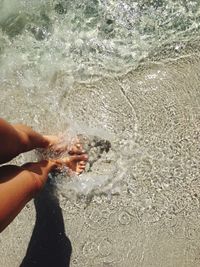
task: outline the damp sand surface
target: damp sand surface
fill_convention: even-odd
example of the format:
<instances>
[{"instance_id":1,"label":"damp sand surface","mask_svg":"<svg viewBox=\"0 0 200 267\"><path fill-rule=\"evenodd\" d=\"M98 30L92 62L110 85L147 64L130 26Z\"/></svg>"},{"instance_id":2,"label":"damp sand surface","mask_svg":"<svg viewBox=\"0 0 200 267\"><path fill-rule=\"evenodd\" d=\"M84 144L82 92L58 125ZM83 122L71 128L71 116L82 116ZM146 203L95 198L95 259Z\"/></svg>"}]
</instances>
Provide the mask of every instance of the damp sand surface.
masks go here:
<instances>
[{"instance_id":1,"label":"damp sand surface","mask_svg":"<svg viewBox=\"0 0 200 267\"><path fill-rule=\"evenodd\" d=\"M198 56L161 64L150 64L146 67L117 78L109 78L89 83L76 83L69 92L60 91L54 94L41 91L29 92L29 98L23 88L12 90L8 86L2 89L0 110L3 117L13 122L21 122L29 124L38 130L49 133L66 131L71 120L71 127L89 136L96 136L101 140L108 140L111 144L110 150L94 163L91 171L81 176L75 181L66 178L66 182L59 182L53 198L51 194L51 187L34 203L30 202L10 226L0 235L0 265L7 267L18 267L26 254L28 264L42 261L47 263L49 259L67 262L66 248L73 251L69 266L99 267L106 266L119 267L123 266L156 267L194 267L200 265L199 250L200 241L199 230L199 221L200 217L199 202L200 193L199 170L200 157L199 152L200 127L199 106L200 102L199 85L200 81L199 68L200 62ZM30 153L19 157L15 162L19 164L27 160L36 159L36 154ZM32 246L32 251L26 252L32 234L37 246ZM50 242L46 243L52 235L53 253L48 254ZM44 95L42 106L40 99ZM88 176L92 181L88 185ZM34 220L37 211L37 221Z\"/></svg>"}]
</instances>

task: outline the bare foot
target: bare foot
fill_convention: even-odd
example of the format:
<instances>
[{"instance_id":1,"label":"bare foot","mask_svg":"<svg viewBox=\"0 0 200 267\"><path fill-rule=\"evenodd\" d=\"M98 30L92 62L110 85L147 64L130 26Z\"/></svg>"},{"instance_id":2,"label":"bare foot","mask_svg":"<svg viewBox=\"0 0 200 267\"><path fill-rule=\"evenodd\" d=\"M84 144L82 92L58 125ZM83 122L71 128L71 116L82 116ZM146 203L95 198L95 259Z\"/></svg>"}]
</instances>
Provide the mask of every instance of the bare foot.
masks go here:
<instances>
[{"instance_id":1,"label":"bare foot","mask_svg":"<svg viewBox=\"0 0 200 267\"><path fill-rule=\"evenodd\" d=\"M68 167L71 171L78 173L76 174L81 174L85 169L88 159L88 158L87 154L83 154L81 155L75 155L64 158L58 160L54 160L54 162L56 162L58 168L63 166L63 165Z\"/></svg>"},{"instance_id":2,"label":"bare foot","mask_svg":"<svg viewBox=\"0 0 200 267\"><path fill-rule=\"evenodd\" d=\"M78 142L69 147L68 154L71 155L78 155L85 154L85 151L83 149L83 145L80 143Z\"/></svg>"},{"instance_id":3,"label":"bare foot","mask_svg":"<svg viewBox=\"0 0 200 267\"><path fill-rule=\"evenodd\" d=\"M62 136L46 135L43 136L47 142L47 147L45 147L57 153L61 153L67 150L67 146L68 147Z\"/></svg>"},{"instance_id":4,"label":"bare foot","mask_svg":"<svg viewBox=\"0 0 200 267\"><path fill-rule=\"evenodd\" d=\"M74 155L63 159L63 160L68 168L72 170L72 171L78 173L76 174L81 174L85 169L88 158L87 154L83 154L81 155Z\"/></svg>"},{"instance_id":5,"label":"bare foot","mask_svg":"<svg viewBox=\"0 0 200 267\"><path fill-rule=\"evenodd\" d=\"M48 141L48 145L47 148L48 148L54 152L59 153L65 152L67 150L69 155L78 155L85 154L85 152L83 149L83 145L77 140L76 139L76 143L70 144L72 145L66 144L66 142L62 136L59 137L51 135L45 135L44 138Z\"/></svg>"}]
</instances>

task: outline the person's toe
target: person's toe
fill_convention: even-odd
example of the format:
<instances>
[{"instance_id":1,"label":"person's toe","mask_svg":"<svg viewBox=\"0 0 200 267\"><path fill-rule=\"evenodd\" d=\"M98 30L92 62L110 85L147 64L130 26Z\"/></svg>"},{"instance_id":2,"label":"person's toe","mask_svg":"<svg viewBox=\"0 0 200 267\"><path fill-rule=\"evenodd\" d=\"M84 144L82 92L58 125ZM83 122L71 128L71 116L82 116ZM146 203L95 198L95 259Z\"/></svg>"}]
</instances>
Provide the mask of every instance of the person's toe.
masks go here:
<instances>
[{"instance_id":1,"label":"person's toe","mask_svg":"<svg viewBox=\"0 0 200 267\"><path fill-rule=\"evenodd\" d=\"M78 155L86 153L85 152L83 149L83 148L82 144L78 143L74 145L69 149L68 153L69 155L73 155L77 154Z\"/></svg>"},{"instance_id":2,"label":"person's toe","mask_svg":"<svg viewBox=\"0 0 200 267\"><path fill-rule=\"evenodd\" d=\"M86 167L78 166L77 165L77 169L76 172L80 174L83 172L84 172L85 168Z\"/></svg>"},{"instance_id":3,"label":"person's toe","mask_svg":"<svg viewBox=\"0 0 200 267\"><path fill-rule=\"evenodd\" d=\"M80 161L79 164L81 166L86 166L86 161Z\"/></svg>"},{"instance_id":4,"label":"person's toe","mask_svg":"<svg viewBox=\"0 0 200 267\"><path fill-rule=\"evenodd\" d=\"M81 154L83 155L79 155L71 156L72 159L76 161L83 162L81 161L86 162L88 159L88 155L86 154Z\"/></svg>"}]
</instances>

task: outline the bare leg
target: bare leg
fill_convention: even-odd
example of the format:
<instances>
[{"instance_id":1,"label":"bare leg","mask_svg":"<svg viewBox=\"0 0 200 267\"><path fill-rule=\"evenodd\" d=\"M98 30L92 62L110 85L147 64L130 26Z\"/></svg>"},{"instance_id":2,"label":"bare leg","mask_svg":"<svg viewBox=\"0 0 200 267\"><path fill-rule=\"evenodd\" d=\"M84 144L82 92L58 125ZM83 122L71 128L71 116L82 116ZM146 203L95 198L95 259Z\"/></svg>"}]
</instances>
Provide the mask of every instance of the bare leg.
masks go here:
<instances>
[{"instance_id":1,"label":"bare leg","mask_svg":"<svg viewBox=\"0 0 200 267\"><path fill-rule=\"evenodd\" d=\"M37 148L46 148L52 145L52 143L56 142L56 137L52 136L44 136L34 131L29 127L24 125L16 124L17 125L12 125L8 123L4 120L0 118L0 142L1 140L0 149L0 164L4 163L9 161L21 153Z\"/></svg>"},{"instance_id":2,"label":"bare leg","mask_svg":"<svg viewBox=\"0 0 200 267\"><path fill-rule=\"evenodd\" d=\"M80 173L84 170L84 166L79 166L79 162L83 162L87 160L87 155L76 155L78 156L73 156L59 160L44 160L40 162L34 163L28 163L20 167L15 166L11 165L4 166L0 168L0 233L12 221L23 208L26 204L29 201L42 189L46 182L48 177L49 172L56 168L66 165L73 170Z\"/></svg>"},{"instance_id":3,"label":"bare leg","mask_svg":"<svg viewBox=\"0 0 200 267\"><path fill-rule=\"evenodd\" d=\"M24 165L23 167L19 167L10 165L11 166L4 166L0 168L0 232L12 221L26 204L30 200L34 197L37 192L42 188L46 181L49 173L54 167L56 163L49 161L44 161L37 163Z\"/></svg>"}]
</instances>

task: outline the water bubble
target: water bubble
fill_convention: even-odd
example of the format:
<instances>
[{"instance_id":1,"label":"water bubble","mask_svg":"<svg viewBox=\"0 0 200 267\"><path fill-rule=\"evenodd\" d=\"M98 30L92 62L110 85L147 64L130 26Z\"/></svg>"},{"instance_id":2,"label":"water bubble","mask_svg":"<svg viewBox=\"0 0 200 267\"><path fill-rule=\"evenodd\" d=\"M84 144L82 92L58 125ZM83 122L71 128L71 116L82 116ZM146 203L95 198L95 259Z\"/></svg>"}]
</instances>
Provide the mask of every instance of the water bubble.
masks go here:
<instances>
[{"instance_id":1,"label":"water bubble","mask_svg":"<svg viewBox=\"0 0 200 267\"><path fill-rule=\"evenodd\" d=\"M67 9L64 7L63 6L61 3L57 3L59 4L56 4L54 8L55 8L55 11L59 14L66 14L67 13Z\"/></svg>"},{"instance_id":2,"label":"water bubble","mask_svg":"<svg viewBox=\"0 0 200 267\"><path fill-rule=\"evenodd\" d=\"M106 257L110 255L111 254L113 245L112 246L111 240L107 239L109 238L104 238L100 243L98 247L99 252L102 257Z\"/></svg>"},{"instance_id":3,"label":"water bubble","mask_svg":"<svg viewBox=\"0 0 200 267\"><path fill-rule=\"evenodd\" d=\"M123 211L119 216L119 221L122 225L126 225L130 224L131 220L131 216L125 211Z\"/></svg>"}]
</instances>

